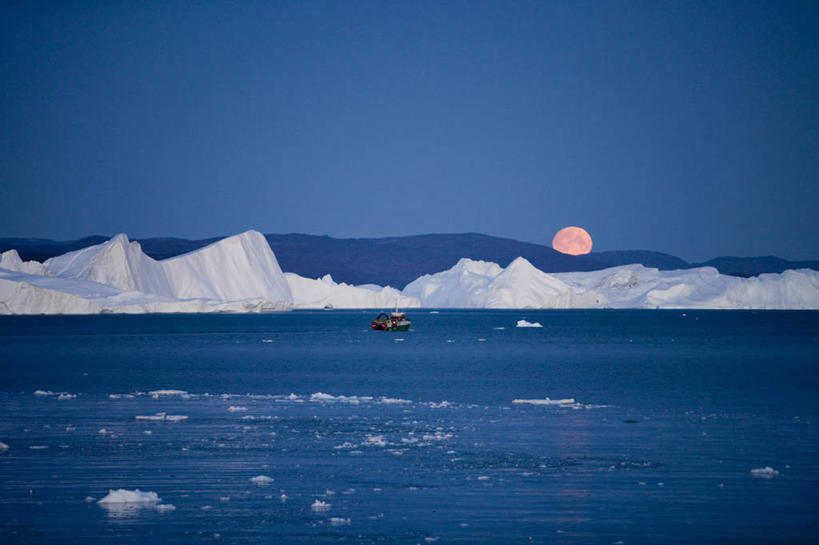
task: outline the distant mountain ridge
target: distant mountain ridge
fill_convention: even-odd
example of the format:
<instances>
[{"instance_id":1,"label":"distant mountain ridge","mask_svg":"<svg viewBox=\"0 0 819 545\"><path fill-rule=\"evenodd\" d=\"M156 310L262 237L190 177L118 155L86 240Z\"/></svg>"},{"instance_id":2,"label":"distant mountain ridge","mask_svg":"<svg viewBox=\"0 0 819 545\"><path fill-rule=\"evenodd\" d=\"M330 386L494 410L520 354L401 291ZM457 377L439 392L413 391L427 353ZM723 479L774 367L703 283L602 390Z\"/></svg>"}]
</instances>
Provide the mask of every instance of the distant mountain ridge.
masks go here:
<instances>
[{"instance_id":1,"label":"distant mountain ridge","mask_svg":"<svg viewBox=\"0 0 819 545\"><path fill-rule=\"evenodd\" d=\"M744 258L738 257L721 257L694 265L672 255L645 250L595 252L581 256L571 256L560 253L547 246L475 233L461 234L435 234L381 238L339 239L326 236L299 234L265 234L266 238L282 269L309 278L317 278L329 273L336 281L357 285L371 283L386 284L400 288L424 274L433 274L450 268L461 258L494 262L504 267L518 257L523 257L543 272L583 272L636 263L662 270L684 269L703 266L712 266L724 274L747 277L767 273L779 273L788 269L810 268L819 271L819 261L790 261L772 256ZM44 239L0 238L0 252L15 248L23 259L40 261L106 241L108 237L92 236L73 241L56 241ZM195 240L162 237L137 239L145 253L155 259L164 259L197 250L224 237Z\"/></svg>"}]
</instances>

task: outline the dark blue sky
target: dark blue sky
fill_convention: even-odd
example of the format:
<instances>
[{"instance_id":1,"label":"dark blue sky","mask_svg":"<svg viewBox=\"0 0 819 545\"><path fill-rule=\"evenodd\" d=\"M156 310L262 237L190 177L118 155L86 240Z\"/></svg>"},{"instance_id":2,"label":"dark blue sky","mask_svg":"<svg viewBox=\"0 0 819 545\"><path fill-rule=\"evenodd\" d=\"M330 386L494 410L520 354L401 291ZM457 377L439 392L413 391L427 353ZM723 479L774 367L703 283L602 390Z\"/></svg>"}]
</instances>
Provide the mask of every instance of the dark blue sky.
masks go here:
<instances>
[{"instance_id":1,"label":"dark blue sky","mask_svg":"<svg viewBox=\"0 0 819 545\"><path fill-rule=\"evenodd\" d=\"M439 232L479 232L547 244L560 227L579 224L591 233L597 250L646 248L697 260L722 255L776 254L788 258L819 258L819 4L780 2L275 2L101 2L99 6L14 2L0 7L0 235L68 239L96 233L203 238L254 228L264 232L327 234L338 237L371 237Z\"/></svg>"}]
</instances>

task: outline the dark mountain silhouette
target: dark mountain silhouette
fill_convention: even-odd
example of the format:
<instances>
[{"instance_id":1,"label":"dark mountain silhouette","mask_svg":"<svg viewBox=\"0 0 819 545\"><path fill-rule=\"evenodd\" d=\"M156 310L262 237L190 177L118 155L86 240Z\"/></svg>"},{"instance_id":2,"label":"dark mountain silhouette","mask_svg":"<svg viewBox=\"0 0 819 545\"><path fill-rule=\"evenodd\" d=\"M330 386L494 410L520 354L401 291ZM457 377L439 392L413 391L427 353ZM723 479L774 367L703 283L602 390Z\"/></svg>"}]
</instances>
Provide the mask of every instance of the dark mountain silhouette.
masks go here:
<instances>
[{"instance_id":1,"label":"dark mountain silhouette","mask_svg":"<svg viewBox=\"0 0 819 545\"><path fill-rule=\"evenodd\" d=\"M353 284L376 283L401 288L421 275L438 272L450 268L462 257L495 262L504 266L520 255L545 272L587 271L634 263L663 270L681 269L696 266L713 266L725 275L750 276L796 268L811 268L819 271L819 261L804 261L794 262L771 256L750 258L722 257L694 265L671 255L645 250L595 252L581 256L571 256L560 253L546 246L480 234L437 234L369 239L344 239L302 234L265 234L283 270L314 279L330 272L336 281ZM43 239L8 238L0 240L0 252L15 248L24 260L43 261L48 258L105 241L109 237L93 236L74 241L55 241ZM165 259L201 248L223 237L198 240L171 238L138 239L146 253L156 259Z\"/></svg>"}]
</instances>

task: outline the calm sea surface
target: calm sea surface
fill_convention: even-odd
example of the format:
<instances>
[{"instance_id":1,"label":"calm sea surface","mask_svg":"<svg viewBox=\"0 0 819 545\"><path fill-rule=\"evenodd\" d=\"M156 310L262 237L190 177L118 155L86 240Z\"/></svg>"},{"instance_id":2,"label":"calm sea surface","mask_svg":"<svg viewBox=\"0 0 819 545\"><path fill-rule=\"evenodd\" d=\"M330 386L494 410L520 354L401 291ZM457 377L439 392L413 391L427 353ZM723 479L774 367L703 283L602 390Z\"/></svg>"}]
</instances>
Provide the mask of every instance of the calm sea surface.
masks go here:
<instances>
[{"instance_id":1,"label":"calm sea surface","mask_svg":"<svg viewBox=\"0 0 819 545\"><path fill-rule=\"evenodd\" d=\"M572 543L816 543L819 538L819 312L641 311L415 311L409 312L413 330L399 334L368 330L373 311L320 311L261 315L0 317L0 440L10 448L0 451L0 543ZM162 500L143 504L97 504L112 488L155 492ZM519 319L542 323L543 328L516 328Z\"/></svg>"}]
</instances>

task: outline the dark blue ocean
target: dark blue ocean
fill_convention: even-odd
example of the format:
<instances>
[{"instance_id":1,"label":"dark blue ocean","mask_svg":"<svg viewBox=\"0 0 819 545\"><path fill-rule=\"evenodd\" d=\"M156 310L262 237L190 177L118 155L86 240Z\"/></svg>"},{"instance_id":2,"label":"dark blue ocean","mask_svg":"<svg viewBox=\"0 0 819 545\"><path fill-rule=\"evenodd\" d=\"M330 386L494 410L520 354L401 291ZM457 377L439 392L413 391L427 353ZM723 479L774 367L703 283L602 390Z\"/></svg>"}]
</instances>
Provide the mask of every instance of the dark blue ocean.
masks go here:
<instances>
[{"instance_id":1,"label":"dark blue ocean","mask_svg":"<svg viewBox=\"0 0 819 545\"><path fill-rule=\"evenodd\" d=\"M368 327L373 311L324 311L253 315L189 315L0 317L0 441L9 447L0 452L0 543L258 543L499 544L816 543L819 538L819 312L649 311L412 311L408 313L413 329L402 333L372 332ZM112 490L155 492L160 500L138 504L98 504ZM519 319L542 323L542 328L515 328Z\"/></svg>"}]
</instances>

